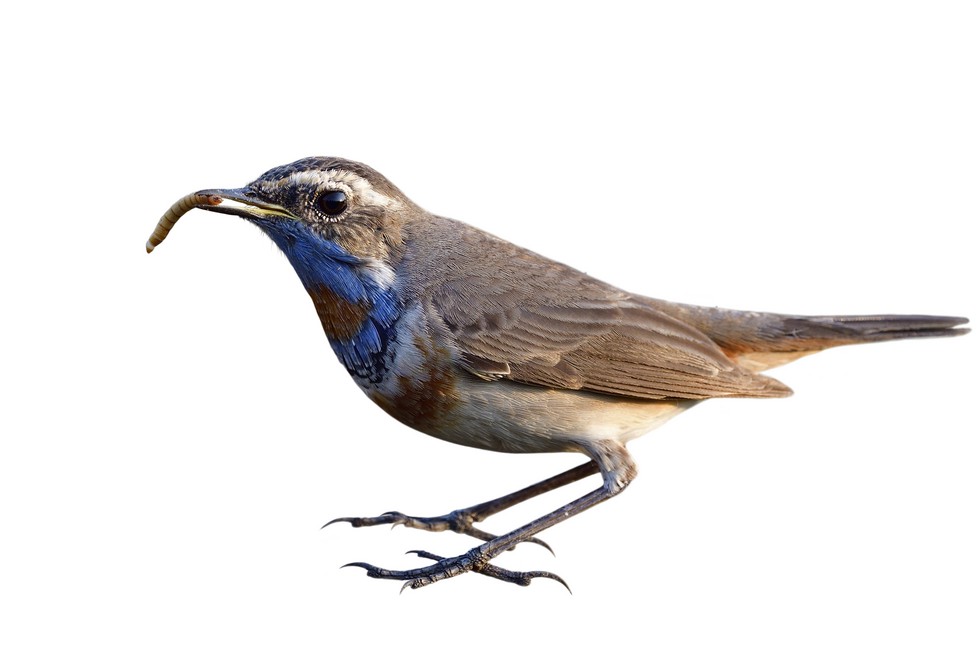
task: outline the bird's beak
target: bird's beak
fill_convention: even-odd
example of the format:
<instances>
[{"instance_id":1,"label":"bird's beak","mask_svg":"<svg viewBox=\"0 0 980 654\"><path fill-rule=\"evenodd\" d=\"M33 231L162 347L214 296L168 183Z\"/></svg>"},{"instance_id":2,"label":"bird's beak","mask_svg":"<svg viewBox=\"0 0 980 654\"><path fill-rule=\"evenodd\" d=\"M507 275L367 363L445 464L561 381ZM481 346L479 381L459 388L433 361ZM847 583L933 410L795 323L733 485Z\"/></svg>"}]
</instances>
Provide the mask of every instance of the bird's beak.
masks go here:
<instances>
[{"instance_id":1,"label":"bird's beak","mask_svg":"<svg viewBox=\"0 0 980 654\"><path fill-rule=\"evenodd\" d=\"M259 200L254 192L246 187L240 189L211 189L199 191L196 195L203 196L214 196L221 199L220 204L203 204L196 207L204 210L238 216L249 219L285 218L294 220L298 219L283 207Z\"/></svg>"},{"instance_id":2,"label":"bird's beak","mask_svg":"<svg viewBox=\"0 0 980 654\"><path fill-rule=\"evenodd\" d=\"M246 187L241 189L212 189L190 194L177 201L161 218L146 244L147 253L151 252L165 239L176 222L182 215L195 208L238 216L251 220L267 220L271 218L283 218L294 220L298 218L281 206L260 201L254 191Z\"/></svg>"}]
</instances>

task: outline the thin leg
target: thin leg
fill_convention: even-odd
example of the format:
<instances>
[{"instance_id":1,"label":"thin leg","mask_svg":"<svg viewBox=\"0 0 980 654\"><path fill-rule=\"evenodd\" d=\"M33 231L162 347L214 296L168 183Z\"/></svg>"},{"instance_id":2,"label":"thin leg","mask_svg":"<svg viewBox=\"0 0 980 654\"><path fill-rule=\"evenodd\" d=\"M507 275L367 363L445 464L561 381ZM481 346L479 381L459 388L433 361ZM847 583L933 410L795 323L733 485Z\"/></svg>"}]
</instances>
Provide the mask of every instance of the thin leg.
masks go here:
<instances>
[{"instance_id":1,"label":"thin leg","mask_svg":"<svg viewBox=\"0 0 980 654\"><path fill-rule=\"evenodd\" d=\"M495 536L473 526L474 523L480 522L493 515L534 497L582 479L598 472L600 467L592 460L560 474L499 498L454 511L441 516L423 518L410 516L394 511L385 513L379 516L362 518L345 517L332 520L323 526L345 521L355 527L361 527L385 524L398 525L435 532L449 530L487 541L493 540ZM550 549L544 542L530 537L527 542L534 542Z\"/></svg>"},{"instance_id":2,"label":"thin leg","mask_svg":"<svg viewBox=\"0 0 980 654\"><path fill-rule=\"evenodd\" d=\"M603 472L603 486L521 527L501 536L489 540L459 556L440 559L435 564L421 568L401 571L388 570L362 562L356 562L347 565L364 568L370 578L395 579L406 581L403 588L419 588L472 570L487 576L525 586L538 577L545 577L563 581L551 573L538 571L532 572L514 572L500 568L489 563L496 556L522 542L528 541L540 532L588 509L620 493L635 476L635 468L624 448L618 444L604 444L597 453L600 461L597 465ZM415 552L424 558L437 558L425 552ZM564 474L570 474L579 469L574 469ZM534 489L537 485L528 488Z\"/></svg>"}]
</instances>

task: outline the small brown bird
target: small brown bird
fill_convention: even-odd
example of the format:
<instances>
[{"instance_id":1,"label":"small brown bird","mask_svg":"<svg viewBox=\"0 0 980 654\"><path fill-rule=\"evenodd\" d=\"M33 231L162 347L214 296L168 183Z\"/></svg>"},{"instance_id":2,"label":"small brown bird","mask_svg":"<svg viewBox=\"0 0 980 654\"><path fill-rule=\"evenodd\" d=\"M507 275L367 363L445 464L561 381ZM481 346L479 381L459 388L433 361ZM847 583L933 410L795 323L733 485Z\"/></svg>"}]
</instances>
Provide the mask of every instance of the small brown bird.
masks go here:
<instances>
[{"instance_id":1,"label":"small brown bird","mask_svg":"<svg viewBox=\"0 0 980 654\"><path fill-rule=\"evenodd\" d=\"M630 293L455 220L434 216L417 206L381 175L365 165L337 158L312 157L270 170L243 188L199 191L180 200L165 214L147 245L148 252L161 243L180 216L194 207L239 216L260 227L283 251L310 295L325 332L341 362L365 393L391 416L420 431L454 443L503 452L581 452L591 460L571 470L501 498L430 519L390 513L370 518L339 518L357 527L391 523L435 531L450 529L485 541L460 556L442 557L418 550L416 554L435 563L418 569L395 571L355 562L373 577L404 580L413 589L469 571L526 586L535 577L560 578L548 572L513 572L491 564L492 558L524 541L538 542L536 534L621 492L637 474L625 444L702 400L719 397L784 397L792 392L782 383L759 372L829 347L916 337L951 336L967 333L965 318L910 315L842 316L793 316L677 304ZM584 496L504 535L494 537L473 524L522 501L599 472L603 485Z\"/></svg>"}]
</instances>

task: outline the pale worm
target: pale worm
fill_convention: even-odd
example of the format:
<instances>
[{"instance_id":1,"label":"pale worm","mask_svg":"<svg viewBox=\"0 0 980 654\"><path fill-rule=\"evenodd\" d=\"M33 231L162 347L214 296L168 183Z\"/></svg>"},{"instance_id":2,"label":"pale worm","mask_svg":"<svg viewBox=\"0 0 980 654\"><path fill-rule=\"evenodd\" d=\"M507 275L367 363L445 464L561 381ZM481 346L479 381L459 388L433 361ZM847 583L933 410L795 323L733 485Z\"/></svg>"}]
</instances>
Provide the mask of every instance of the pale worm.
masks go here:
<instances>
[{"instance_id":1,"label":"pale worm","mask_svg":"<svg viewBox=\"0 0 980 654\"><path fill-rule=\"evenodd\" d=\"M192 209L198 207L219 205L222 200L219 196L205 193L193 193L183 197L173 204L160 219L146 244L146 249L148 253L152 252L156 246L163 242L179 218Z\"/></svg>"}]
</instances>

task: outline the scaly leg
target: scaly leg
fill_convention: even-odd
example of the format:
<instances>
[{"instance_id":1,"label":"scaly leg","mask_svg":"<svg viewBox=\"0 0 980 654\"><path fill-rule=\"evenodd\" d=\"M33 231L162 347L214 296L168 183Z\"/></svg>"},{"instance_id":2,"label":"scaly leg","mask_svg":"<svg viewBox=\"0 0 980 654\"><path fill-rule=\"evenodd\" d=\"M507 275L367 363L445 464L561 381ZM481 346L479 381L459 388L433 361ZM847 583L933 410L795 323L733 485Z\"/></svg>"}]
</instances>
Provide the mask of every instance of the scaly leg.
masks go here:
<instances>
[{"instance_id":1,"label":"scaly leg","mask_svg":"<svg viewBox=\"0 0 980 654\"><path fill-rule=\"evenodd\" d=\"M364 568L370 578L395 579L406 581L402 588L419 588L470 571L524 586L529 585L532 579L542 577L554 579L567 586L558 576L544 571L522 572L509 571L489 563L492 559L518 544L532 539L536 534L620 493L636 475L635 467L624 447L617 443L603 443L595 446L590 455L595 455L598 461L594 463L603 473L603 486L513 531L485 542L463 554L455 557L441 558L423 551L413 552L424 558L438 559L435 564L421 568L400 571L381 568L364 562L355 562L346 565ZM592 467L581 466L563 474L570 475L581 468L583 477ZM540 483L545 484L563 475ZM537 489L539 485L534 485L528 489Z\"/></svg>"},{"instance_id":2,"label":"scaly leg","mask_svg":"<svg viewBox=\"0 0 980 654\"><path fill-rule=\"evenodd\" d=\"M449 530L487 541L493 540L497 536L473 527L474 523L480 522L493 515L534 497L582 479L598 472L600 467L592 460L560 474L499 498L461 509L437 517L412 517L396 511L387 512L377 517L345 517L332 520L323 526L345 521L355 527L363 527L385 524L398 525L435 532ZM550 549L547 544L537 538L529 538L526 542L533 542Z\"/></svg>"}]
</instances>

